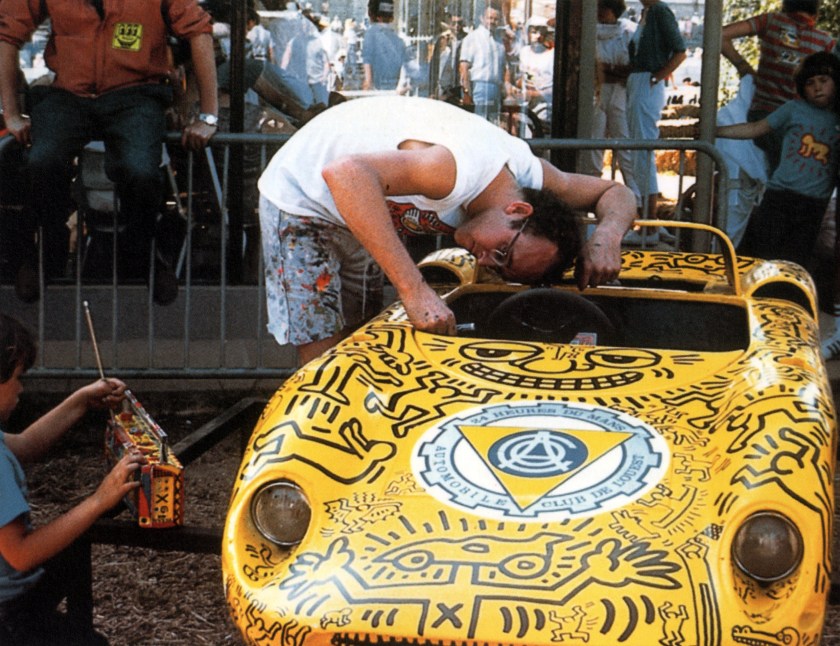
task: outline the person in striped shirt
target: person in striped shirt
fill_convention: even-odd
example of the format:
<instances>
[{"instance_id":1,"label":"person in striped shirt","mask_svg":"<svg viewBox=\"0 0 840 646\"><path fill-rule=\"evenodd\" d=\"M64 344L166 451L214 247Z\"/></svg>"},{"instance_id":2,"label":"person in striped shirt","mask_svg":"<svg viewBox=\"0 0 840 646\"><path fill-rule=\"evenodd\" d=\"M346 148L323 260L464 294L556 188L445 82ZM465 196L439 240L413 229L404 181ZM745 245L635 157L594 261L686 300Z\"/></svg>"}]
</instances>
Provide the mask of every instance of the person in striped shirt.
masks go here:
<instances>
[{"instance_id":1,"label":"person in striped shirt","mask_svg":"<svg viewBox=\"0 0 840 646\"><path fill-rule=\"evenodd\" d=\"M781 11L768 12L726 25L723 29L721 52L735 67L740 77L754 75L756 91L748 114L748 121L753 122L762 120L786 102L797 98L795 78L796 70L807 56L817 52L832 52L835 46L835 40L830 33L816 27L816 23L821 0L783 0ZM782 147L782 136L777 132L772 132L754 141L766 153L770 175L779 166ZM736 49L734 41L747 36L757 36L760 44L760 53L757 71Z\"/></svg>"}]
</instances>

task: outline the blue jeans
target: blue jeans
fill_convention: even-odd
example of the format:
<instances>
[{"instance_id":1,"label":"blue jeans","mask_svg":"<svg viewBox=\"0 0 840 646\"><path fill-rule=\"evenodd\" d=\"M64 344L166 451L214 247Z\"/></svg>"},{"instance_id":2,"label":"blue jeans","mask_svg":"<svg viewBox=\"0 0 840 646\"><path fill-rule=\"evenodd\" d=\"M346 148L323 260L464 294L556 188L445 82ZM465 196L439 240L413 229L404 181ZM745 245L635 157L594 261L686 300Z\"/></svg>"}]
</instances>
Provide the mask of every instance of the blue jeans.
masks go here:
<instances>
[{"instance_id":1,"label":"blue jeans","mask_svg":"<svg viewBox=\"0 0 840 646\"><path fill-rule=\"evenodd\" d=\"M45 259L47 273L55 275L63 271L66 257L68 232L66 226L73 160L91 140L102 140L105 144L105 170L109 179L116 183L121 206L121 221L125 228L121 236L125 243L119 254L127 263L146 267L157 214L161 206L164 184L161 169L161 145L166 130L165 111L173 98L169 86L154 84L119 89L94 97L82 97L57 88L34 88L31 108L32 144L27 156L27 172L34 214L44 229Z\"/></svg>"},{"instance_id":2,"label":"blue jeans","mask_svg":"<svg viewBox=\"0 0 840 646\"><path fill-rule=\"evenodd\" d=\"M473 80L471 84L473 101L475 106L475 114L485 119L494 123L498 123L502 99L501 94L501 88L499 82L485 81L477 81Z\"/></svg>"}]
</instances>

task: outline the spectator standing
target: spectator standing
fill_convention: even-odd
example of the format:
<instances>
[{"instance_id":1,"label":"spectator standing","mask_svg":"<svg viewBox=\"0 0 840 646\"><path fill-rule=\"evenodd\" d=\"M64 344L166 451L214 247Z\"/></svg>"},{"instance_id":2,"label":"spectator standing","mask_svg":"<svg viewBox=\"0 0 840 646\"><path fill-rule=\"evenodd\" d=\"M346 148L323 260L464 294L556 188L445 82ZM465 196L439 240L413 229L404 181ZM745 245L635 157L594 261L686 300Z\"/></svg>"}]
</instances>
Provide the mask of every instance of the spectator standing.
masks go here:
<instances>
[{"instance_id":1,"label":"spectator standing","mask_svg":"<svg viewBox=\"0 0 840 646\"><path fill-rule=\"evenodd\" d=\"M767 179L767 167L764 152L751 140L739 140L723 138L715 142L715 146L724 158L730 180L729 194L718 199L727 199L726 233L737 249L742 239L751 213L760 201ZM738 124L748 121L748 113L754 92L754 75L745 75L740 81L737 95L717 112L717 126Z\"/></svg>"},{"instance_id":2,"label":"spectator standing","mask_svg":"<svg viewBox=\"0 0 840 646\"><path fill-rule=\"evenodd\" d=\"M301 129L274 156L260 179L260 213L270 331L280 344L294 343L302 363L311 360L381 308L382 271L389 277L404 305L409 319L419 330L447 334L455 333L454 314L425 282L397 234L454 234L456 243L469 250L481 266L495 267L504 276L532 282L572 265L579 244L577 220L569 209L593 209L600 222L581 253L576 266L579 286L596 285L615 278L620 267L620 242L636 213L632 192L614 182L562 172L533 154L527 144L479 117L444 102L415 97L384 96L358 99L330 108Z\"/></svg>"},{"instance_id":3,"label":"spectator standing","mask_svg":"<svg viewBox=\"0 0 840 646\"><path fill-rule=\"evenodd\" d=\"M780 131L782 140L781 162L768 181L767 188L760 204L752 214L738 250L739 254L761 258L790 260L808 268L822 221L837 179L838 159L840 152L840 117L837 112L837 91L840 86L840 60L825 51L807 56L795 77L799 97L785 103L762 120L718 127L716 133L717 137L754 139L773 130ZM836 335L840 341L840 329Z\"/></svg>"},{"instance_id":4,"label":"spectator standing","mask_svg":"<svg viewBox=\"0 0 840 646\"><path fill-rule=\"evenodd\" d=\"M55 408L19 433L8 433L5 428L23 390L20 377L34 364L36 351L32 334L16 320L0 313L0 470L0 643L18 646L84 646L107 645L107 639L87 626L75 624L69 615L58 610L59 603L67 596L71 585L84 575L82 555L74 543L100 516L114 507L140 483L132 476L145 460L139 451L130 451L116 464L94 492L61 516L36 528L32 524L25 476L22 465L40 459L91 409L117 406L124 398L125 384L115 379L102 379L75 391Z\"/></svg>"},{"instance_id":5,"label":"spectator standing","mask_svg":"<svg viewBox=\"0 0 840 646\"><path fill-rule=\"evenodd\" d=\"M542 123L545 132L551 132L551 116L553 95L554 50L548 46L548 40L549 28L547 19L540 16L532 16L527 23L526 28L529 40L529 44L519 50L519 70L521 78L521 89L530 109L535 113Z\"/></svg>"},{"instance_id":6,"label":"spectator standing","mask_svg":"<svg viewBox=\"0 0 840 646\"><path fill-rule=\"evenodd\" d=\"M272 20L268 27L272 37L272 45L275 55L279 55L278 65L286 79L290 78L301 101L305 105L319 104L323 106L327 106L329 94L328 86L330 71L329 60L323 47L317 27L299 11L287 10Z\"/></svg>"},{"instance_id":7,"label":"spectator standing","mask_svg":"<svg viewBox=\"0 0 840 646\"><path fill-rule=\"evenodd\" d=\"M328 85L329 91L335 91L341 89L343 74L343 62L339 63L339 53L343 51L343 40L341 35L342 27L341 21L335 15L327 28L322 31L320 35L322 45L329 61L331 70Z\"/></svg>"},{"instance_id":8,"label":"spectator standing","mask_svg":"<svg viewBox=\"0 0 840 646\"><path fill-rule=\"evenodd\" d=\"M783 0L781 11L765 13L724 26L722 32L721 53L734 65L740 77L750 74L755 74L755 92L748 116L748 121L760 121L784 103L797 97L796 85L794 81L796 70L806 56L821 51L830 52L835 46L835 39L827 32L816 27L816 23L820 0ZM772 174L780 162L782 135L778 130L774 130L754 141L767 155L769 173ZM758 69L754 70L734 46L734 41L746 36L758 36L760 47Z\"/></svg>"},{"instance_id":9,"label":"spectator standing","mask_svg":"<svg viewBox=\"0 0 840 646\"><path fill-rule=\"evenodd\" d=\"M362 90L396 90L399 83L402 70L407 60L405 43L393 29L394 5L391 0L368 0L368 15L371 21L370 27L366 30L361 49L364 77Z\"/></svg>"},{"instance_id":10,"label":"spectator standing","mask_svg":"<svg viewBox=\"0 0 840 646\"><path fill-rule=\"evenodd\" d=\"M472 106L476 114L494 123L498 122L507 77L506 53L503 43L497 40L495 32L500 20L500 10L497 5L488 4L481 18L481 23L465 37L461 47L459 65L464 107Z\"/></svg>"},{"instance_id":11,"label":"spectator standing","mask_svg":"<svg viewBox=\"0 0 840 646\"><path fill-rule=\"evenodd\" d=\"M660 0L640 0L643 7L640 23L630 43L631 72L627 82L628 118L631 139L659 139L658 121L666 102L666 81L686 57L686 48L675 17L669 6ZM641 208L647 199L648 210L641 217L655 217L658 194L658 182L655 155L653 151L641 150L632 152L633 176L640 192L637 196L637 204ZM669 235L665 230L643 237L651 241L656 240L659 232Z\"/></svg>"},{"instance_id":12,"label":"spectator standing","mask_svg":"<svg viewBox=\"0 0 840 646\"><path fill-rule=\"evenodd\" d=\"M596 52L599 86L596 96L592 138L598 139L605 138L626 139L630 138L627 114L627 79L630 72L629 45L637 28L636 23L621 17L627 8L624 0L599 0L597 13ZM617 150L616 154L624 182L636 195L641 194L634 179L631 153L627 150ZM604 150L593 150L582 153L582 172L599 177L603 174Z\"/></svg>"},{"instance_id":13,"label":"spectator standing","mask_svg":"<svg viewBox=\"0 0 840 646\"><path fill-rule=\"evenodd\" d=\"M0 95L6 126L19 143L28 148L27 175L34 213L44 229L45 269L48 278L62 275L66 264L69 234L64 206L70 190L71 164L90 140L104 140L107 175L117 186L125 227L119 256L123 270L141 273L149 264L151 242L163 195L163 179L160 168L162 142L166 127L165 112L173 99L169 80L172 73L167 40L170 31L188 41L200 92L200 115L183 129L182 144L195 151L206 145L217 129L218 105L210 16L193 0L96 5L86 0L66 0L48 3L35 0L2 0L0 11ZM52 85L33 88L29 120L18 103L18 51L41 23L50 18L53 30L44 55L47 64L56 76ZM40 294L33 247L25 252L17 273L16 292L24 301L34 301ZM157 303L169 303L177 296L177 281L172 268L157 258L154 274L153 295Z\"/></svg>"},{"instance_id":14,"label":"spectator standing","mask_svg":"<svg viewBox=\"0 0 840 646\"><path fill-rule=\"evenodd\" d=\"M444 24L445 30L436 40L432 56L432 64L437 63L438 75L436 81L435 96L442 100L455 103L460 103L462 98L459 67L460 49L466 33L462 16L453 15L449 17L449 22Z\"/></svg>"},{"instance_id":15,"label":"spectator standing","mask_svg":"<svg viewBox=\"0 0 840 646\"><path fill-rule=\"evenodd\" d=\"M360 40L355 19L351 18L346 18L344 25L343 37L345 45L346 55L344 74L344 83L345 89L352 90L360 89L361 82L358 76L359 54L359 44Z\"/></svg>"},{"instance_id":16,"label":"spectator standing","mask_svg":"<svg viewBox=\"0 0 840 646\"><path fill-rule=\"evenodd\" d=\"M259 60L273 60L271 48L271 35L269 31L261 25L259 14L254 10L249 10L246 24L247 28L246 38L250 45L249 57Z\"/></svg>"}]
</instances>

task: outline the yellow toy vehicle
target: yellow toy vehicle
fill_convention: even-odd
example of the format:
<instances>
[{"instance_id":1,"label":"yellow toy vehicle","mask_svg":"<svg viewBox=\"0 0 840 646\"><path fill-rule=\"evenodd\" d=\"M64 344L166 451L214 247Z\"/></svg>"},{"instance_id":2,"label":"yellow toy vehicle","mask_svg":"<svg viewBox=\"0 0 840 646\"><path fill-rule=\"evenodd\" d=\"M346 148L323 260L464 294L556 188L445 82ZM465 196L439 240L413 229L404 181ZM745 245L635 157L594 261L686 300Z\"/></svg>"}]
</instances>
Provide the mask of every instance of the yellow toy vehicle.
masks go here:
<instances>
[{"instance_id":1,"label":"yellow toy vehicle","mask_svg":"<svg viewBox=\"0 0 840 646\"><path fill-rule=\"evenodd\" d=\"M537 289L483 276L466 250L443 250L422 263L429 282L437 281L461 327L456 337L414 331L398 303L288 379L272 398L250 439L231 499L223 545L224 585L232 614L248 644L321 645L650 645L815 644L820 638L830 582L835 422L831 393L820 354L814 287L809 275L797 265L736 257L729 240L708 226L665 223L717 236L722 253L625 252L619 284L579 292L572 282Z\"/></svg>"}]
</instances>

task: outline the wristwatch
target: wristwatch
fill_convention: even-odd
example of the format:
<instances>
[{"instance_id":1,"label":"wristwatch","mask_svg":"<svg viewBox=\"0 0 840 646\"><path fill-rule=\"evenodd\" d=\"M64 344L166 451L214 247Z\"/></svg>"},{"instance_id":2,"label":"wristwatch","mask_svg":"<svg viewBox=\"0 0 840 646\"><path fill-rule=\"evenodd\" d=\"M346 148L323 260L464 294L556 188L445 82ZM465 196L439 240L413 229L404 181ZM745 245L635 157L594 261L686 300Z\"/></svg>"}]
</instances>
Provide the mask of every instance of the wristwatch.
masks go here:
<instances>
[{"instance_id":1,"label":"wristwatch","mask_svg":"<svg viewBox=\"0 0 840 646\"><path fill-rule=\"evenodd\" d=\"M209 113L199 113L198 120L206 124L211 126L218 127L218 122L219 120L217 116Z\"/></svg>"}]
</instances>

